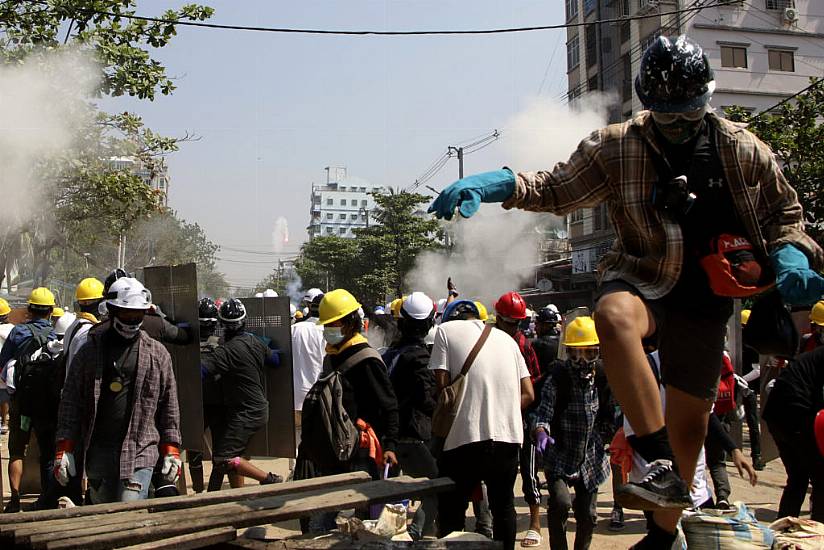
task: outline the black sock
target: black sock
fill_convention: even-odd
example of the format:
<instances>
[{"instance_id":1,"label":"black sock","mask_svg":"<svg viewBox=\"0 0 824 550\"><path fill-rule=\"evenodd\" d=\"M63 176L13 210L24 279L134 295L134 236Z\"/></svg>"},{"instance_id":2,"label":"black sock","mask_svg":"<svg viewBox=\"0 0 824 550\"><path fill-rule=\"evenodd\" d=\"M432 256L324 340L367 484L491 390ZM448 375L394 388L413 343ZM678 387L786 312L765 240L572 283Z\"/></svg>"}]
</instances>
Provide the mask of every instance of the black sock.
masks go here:
<instances>
[{"instance_id":1,"label":"black sock","mask_svg":"<svg viewBox=\"0 0 824 550\"><path fill-rule=\"evenodd\" d=\"M643 436L631 435L627 439L634 451L638 453L646 462L650 463L659 459L666 459L674 462L674 455L669 443L666 426L659 430Z\"/></svg>"}]
</instances>

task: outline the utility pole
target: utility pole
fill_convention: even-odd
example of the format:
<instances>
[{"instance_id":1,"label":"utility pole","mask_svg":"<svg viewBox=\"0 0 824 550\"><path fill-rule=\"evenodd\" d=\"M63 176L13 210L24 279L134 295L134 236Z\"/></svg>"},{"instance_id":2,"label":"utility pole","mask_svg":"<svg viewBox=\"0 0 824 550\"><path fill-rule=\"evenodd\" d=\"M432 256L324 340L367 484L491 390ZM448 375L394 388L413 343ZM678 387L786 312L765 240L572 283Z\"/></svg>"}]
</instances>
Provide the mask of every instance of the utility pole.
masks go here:
<instances>
[{"instance_id":1,"label":"utility pole","mask_svg":"<svg viewBox=\"0 0 824 550\"><path fill-rule=\"evenodd\" d=\"M459 147L449 146L448 151L451 156L452 151L456 153L459 165L459 179L462 179L464 176L464 168L463 164L464 152L464 147Z\"/></svg>"}]
</instances>

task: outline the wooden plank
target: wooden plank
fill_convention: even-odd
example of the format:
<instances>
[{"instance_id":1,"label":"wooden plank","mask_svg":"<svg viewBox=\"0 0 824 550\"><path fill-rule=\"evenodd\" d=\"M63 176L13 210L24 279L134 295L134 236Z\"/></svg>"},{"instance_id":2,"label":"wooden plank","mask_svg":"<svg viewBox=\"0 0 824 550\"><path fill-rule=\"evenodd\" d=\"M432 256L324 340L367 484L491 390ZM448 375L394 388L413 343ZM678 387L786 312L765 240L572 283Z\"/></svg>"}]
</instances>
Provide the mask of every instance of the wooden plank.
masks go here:
<instances>
[{"instance_id":1,"label":"wooden plank","mask_svg":"<svg viewBox=\"0 0 824 550\"><path fill-rule=\"evenodd\" d=\"M149 542L126 547L119 547L123 550L186 550L199 548L234 541L237 536L237 532L234 528L228 527L211 529L197 533L189 534L156 541Z\"/></svg>"},{"instance_id":2,"label":"wooden plank","mask_svg":"<svg viewBox=\"0 0 824 550\"><path fill-rule=\"evenodd\" d=\"M317 539L289 539L269 542L238 539L224 545L223 548L230 550L375 550L503 550L503 542L489 540L422 540L417 542L380 540L369 541L354 539L350 537L333 535Z\"/></svg>"},{"instance_id":3,"label":"wooden plank","mask_svg":"<svg viewBox=\"0 0 824 550\"><path fill-rule=\"evenodd\" d=\"M149 513L145 510L138 510L98 516L71 518L49 521L47 529L44 523L28 523L13 531L3 532L0 538L3 542L27 543L30 536L38 534L55 532L53 531L66 532L86 528L94 525L123 523L125 521L138 521L141 517L147 517Z\"/></svg>"},{"instance_id":4,"label":"wooden plank","mask_svg":"<svg viewBox=\"0 0 824 550\"><path fill-rule=\"evenodd\" d=\"M207 506L193 510L149 515L148 520L136 522L131 530L124 528L114 532L84 536L61 537L59 532L51 534L51 539L42 543L42 547L51 550L74 548L109 548L128 543L142 543L187 534L218 527L232 527L236 529L299 518L315 512L332 511L349 508L363 507L371 503L423 495L450 489L455 485L449 478L427 479L414 479L403 476L387 480L369 482L352 487L341 487L332 490L322 489L296 495L271 497L236 503ZM189 512L184 522L177 517L181 512Z\"/></svg>"},{"instance_id":5,"label":"wooden plank","mask_svg":"<svg viewBox=\"0 0 824 550\"><path fill-rule=\"evenodd\" d=\"M262 497L291 494L313 490L320 487L336 487L370 481L371 477L366 472L354 472L336 475L263 486L258 485L207 493L144 500L125 503L110 503L61 509L24 512L13 514L0 514L0 533L15 529L22 524L60 519L107 514L144 509L150 512L156 512L253 499Z\"/></svg>"}]
</instances>

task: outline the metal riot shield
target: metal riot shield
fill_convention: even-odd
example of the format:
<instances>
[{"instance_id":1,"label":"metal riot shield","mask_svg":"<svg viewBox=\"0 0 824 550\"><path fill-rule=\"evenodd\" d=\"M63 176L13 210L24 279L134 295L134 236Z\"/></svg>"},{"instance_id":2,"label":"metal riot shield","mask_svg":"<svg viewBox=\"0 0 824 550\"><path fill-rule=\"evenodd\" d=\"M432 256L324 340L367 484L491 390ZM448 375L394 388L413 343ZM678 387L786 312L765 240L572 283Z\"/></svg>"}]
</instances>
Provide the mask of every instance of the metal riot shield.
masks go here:
<instances>
[{"instance_id":1,"label":"metal riot shield","mask_svg":"<svg viewBox=\"0 0 824 550\"><path fill-rule=\"evenodd\" d=\"M153 303L158 305L167 316L176 323L188 323L191 340L187 345L165 344L172 358L177 387L180 414L182 445L185 449L202 450L204 427L200 359L197 284L196 264L190 263L176 266L153 266L144 268L144 281L147 288L151 291Z\"/></svg>"},{"instance_id":2,"label":"metal riot shield","mask_svg":"<svg viewBox=\"0 0 824 550\"><path fill-rule=\"evenodd\" d=\"M291 347L291 324L288 297L278 297L254 298L241 298L247 312L246 330L271 342L273 346L280 350L280 367L265 367L265 392L269 405L269 416L267 426L256 434L249 443L247 450L248 455L287 458L295 458L296 452L294 417L293 377Z\"/></svg>"}]
</instances>

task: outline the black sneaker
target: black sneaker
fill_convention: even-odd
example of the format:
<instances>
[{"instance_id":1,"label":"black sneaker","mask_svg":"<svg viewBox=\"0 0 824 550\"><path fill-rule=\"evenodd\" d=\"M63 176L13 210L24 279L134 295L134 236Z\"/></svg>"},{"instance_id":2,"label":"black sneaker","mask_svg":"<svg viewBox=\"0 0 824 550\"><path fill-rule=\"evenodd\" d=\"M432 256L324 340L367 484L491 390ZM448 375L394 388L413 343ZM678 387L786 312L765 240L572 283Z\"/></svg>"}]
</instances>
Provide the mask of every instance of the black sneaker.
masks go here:
<instances>
[{"instance_id":1,"label":"black sneaker","mask_svg":"<svg viewBox=\"0 0 824 550\"><path fill-rule=\"evenodd\" d=\"M9 501L2 512L6 513L16 513L21 511L21 504L19 498L12 497Z\"/></svg>"},{"instance_id":2,"label":"black sneaker","mask_svg":"<svg viewBox=\"0 0 824 550\"><path fill-rule=\"evenodd\" d=\"M266 479L260 482L261 485L265 485L272 484L281 483L284 481L283 477L277 474L269 472L267 475Z\"/></svg>"},{"instance_id":3,"label":"black sneaker","mask_svg":"<svg viewBox=\"0 0 824 550\"><path fill-rule=\"evenodd\" d=\"M765 463L764 463L759 455L755 455L752 457L752 461L754 470L759 471L763 471L765 468Z\"/></svg>"},{"instance_id":4,"label":"black sneaker","mask_svg":"<svg viewBox=\"0 0 824 550\"><path fill-rule=\"evenodd\" d=\"M608 529L611 531L622 531L625 527L623 510L620 508L614 508L611 513L611 517L610 522Z\"/></svg>"},{"instance_id":5,"label":"black sneaker","mask_svg":"<svg viewBox=\"0 0 824 550\"><path fill-rule=\"evenodd\" d=\"M720 499L716 504L716 509L721 510L726 510L730 509L730 504L728 500L726 499Z\"/></svg>"},{"instance_id":6,"label":"black sneaker","mask_svg":"<svg viewBox=\"0 0 824 550\"><path fill-rule=\"evenodd\" d=\"M651 463L649 472L640 483L629 483L619 488L615 497L618 504L625 508L637 510L653 511L663 509L685 509L693 506L687 485L674 470L672 460L660 459Z\"/></svg>"}]
</instances>

